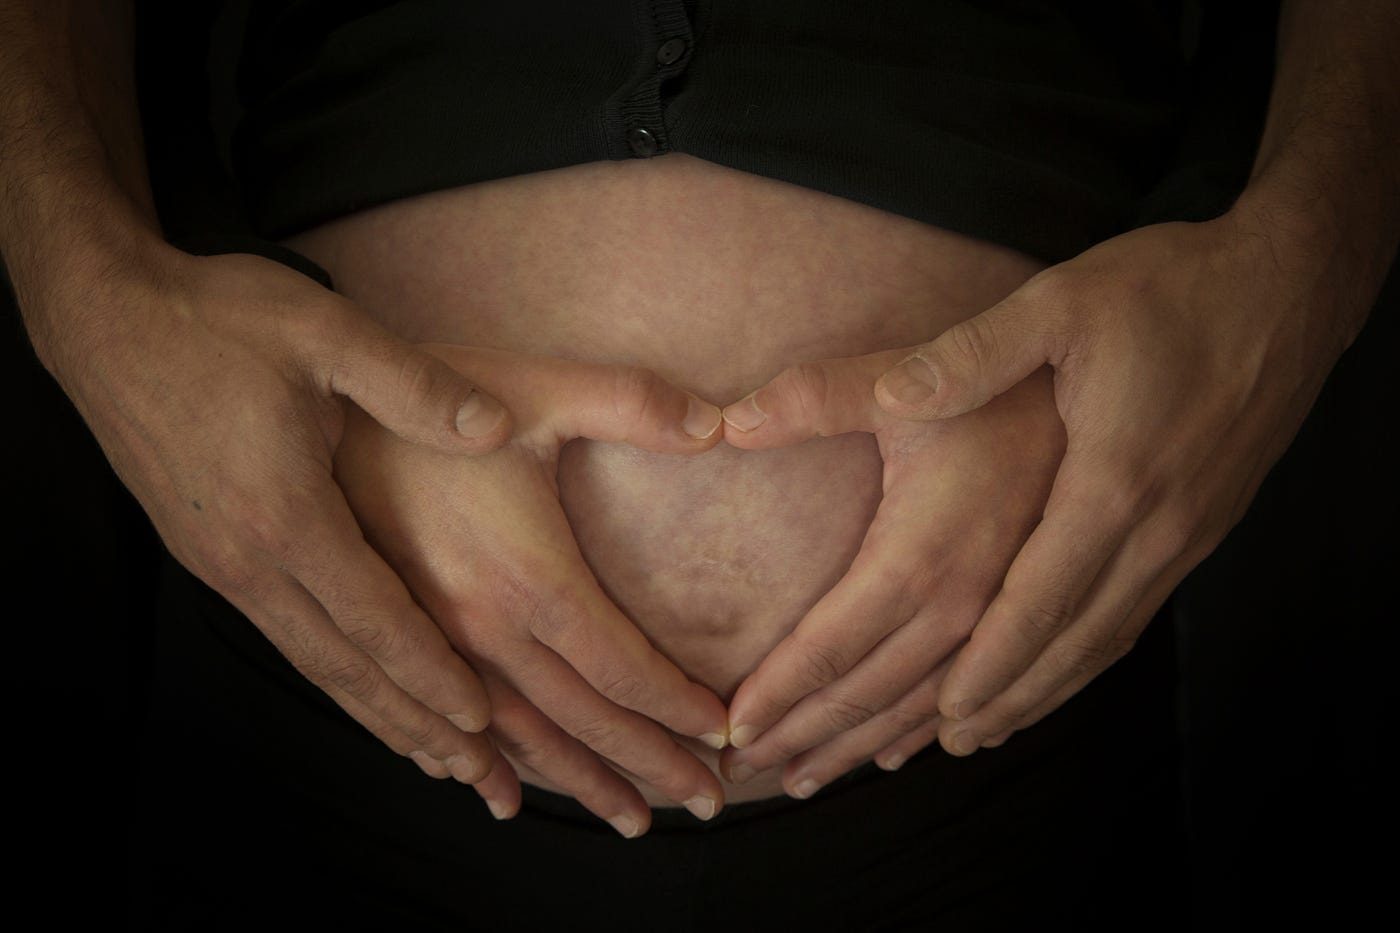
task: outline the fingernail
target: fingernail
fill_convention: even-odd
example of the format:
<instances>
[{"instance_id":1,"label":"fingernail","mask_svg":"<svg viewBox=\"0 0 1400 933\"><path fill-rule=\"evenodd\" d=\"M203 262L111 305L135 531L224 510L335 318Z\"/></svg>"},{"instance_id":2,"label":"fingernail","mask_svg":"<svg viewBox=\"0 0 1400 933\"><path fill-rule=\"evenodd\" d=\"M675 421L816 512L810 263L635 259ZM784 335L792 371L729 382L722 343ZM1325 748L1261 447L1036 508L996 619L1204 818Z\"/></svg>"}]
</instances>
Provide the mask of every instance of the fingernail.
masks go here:
<instances>
[{"instance_id":1,"label":"fingernail","mask_svg":"<svg viewBox=\"0 0 1400 933\"><path fill-rule=\"evenodd\" d=\"M817 792L822 786L819 782L814 779L808 778L797 783L791 792L791 796L800 799L807 799Z\"/></svg>"},{"instance_id":2,"label":"fingernail","mask_svg":"<svg viewBox=\"0 0 1400 933\"><path fill-rule=\"evenodd\" d=\"M455 780L465 784L471 784L481 779L481 776L468 759L462 756L449 756L444 763Z\"/></svg>"},{"instance_id":3,"label":"fingernail","mask_svg":"<svg viewBox=\"0 0 1400 933\"><path fill-rule=\"evenodd\" d=\"M505 804L495 800L487 799L486 803L493 817L498 820L507 820L511 818L512 814L510 808Z\"/></svg>"},{"instance_id":4,"label":"fingernail","mask_svg":"<svg viewBox=\"0 0 1400 933\"><path fill-rule=\"evenodd\" d=\"M721 424L721 412L717 407L691 396L688 401L687 413L683 422L683 429L687 435L697 439L705 439L714 434Z\"/></svg>"},{"instance_id":5,"label":"fingernail","mask_svg":"<svg viewBox=\"0 0 1400 933\"><path fill-rule=\"evenodd\" d=\"M756 773L754 768L746 764L739 764L731 766L728 770L728 774L730 782L736 784L743 784L752 778Z\"/></svg>"},{"instance_id":6,"label":"fingernail","mask_svg":"<svg viewBox=\"0 0 1400 933\"><path fill-rule=\"evenodd\" d=\"M729 739L730 743L733 747L742 749L751 744L757 736L758 732L757 728L749 725L742 725L735 728L731 729Z\"/></svg>"},{"instance_id":7,"label":"fingernail","mask_svg":"<svg viewBox=\"0 0 1400 933\"><path fill-rule=\"evenodd\" d=\"M937 379L932 369L926 361L916 356L911 358L882 377L883 384L887 392L900 402L910 405L917 405L925 402L933 397L937 384Z\"/></svg>"},{"instance_id":8,"label":"fingernail","mask_svg":"<svg viewBox=\"0 0 1400 933\"><path fill-rule=\"evenodd\" d=\"M639 822L633 818L625 815L621 815L608 820L609 824L620 834L625 838L635 838L641 834L641 827Z\"/></svg>"},{"instance_id":9,"label":"fingernail","mask_svg":"<svg viewBox=\"0 0 1400 933\"><path fill-rule=\"evenodd\" d=\"M717 802L712 798L701 795L689 799L684 802L684 807L697 818L703 821L709 821L717 811Z\"/></svg>"},{"instance_id":10,"label":"fingernail","mask_svg":"<svg viewBox=\"0 0 1400 933\"><path fill-rule=\"evenodd\" d=\"M962 721L973 715L981 707L981 701L976 699L965 699L957 702L954 706L952 718L958 721Z\"/></svg>"},{"instance_id":11,"label":"fingernail","mask_svg":"<svg viewBox=\"0 0 1400 933\"><path fill-rule=\"evenodd\" d=\"M461 713L457 714L448 714L446 718L462 731L473 734L478 733L485 729L489 722L485 719L467 714Z\"/></svg>"},{"instance_id":12,"label":"fingernail","mask_svg":"<svg viewBox=\"0 0 1400 933\"><path fill-rule=\"evenodd\" d=\"M456 429L463 437L474 438L485 436L495 429L505 415L504 409L496 401L485 396L481 392L473 391L459 409L456 418Z\"/></svg>"},{"instance_id":13,"label":"fingernail","mask_svg":"<svg viewBox=\"0 0 1400 933\"><path fill-rule=\"evenodd\" d=\"M891 754L882 759L877 759L876 763L881 769L892 772L898 770L905 764L907 759L903 756L898 754Z\"/></svg>"},{"instance_id":14,"label":"fingernail","mask_svg":"<svg viewBox=\"0 0 1400 933\"><path fill-rule=\"evenodd\" d=\"M981 738L977 734L969 730L965 730L955 734L952 742L954 752L961 755L968 755L980 748Z\"/></svg>"},{"instance_id":15,"label":"fingernail","mask_svg":"<svg viewBox=\"0 0 1400 933\"><path fill-rule=\"evenodd\" d=\"M711 732L700 735L699 740L708 746L716 750L721 750L726 747L728 743L724 734Z\"/></svg>"},{"instance_id":16,"label":"fingernail","mask_svg":"<svg viewBox=\"0 0 1400 933\"><path fill-rule=\"evenodd\" d=\"M749 432L761 425L766 419L766 415L759 407L756 402L755 396L751 395L723 409L723 419L738 430L742 432Z\"/></svg>"}]
</instances>

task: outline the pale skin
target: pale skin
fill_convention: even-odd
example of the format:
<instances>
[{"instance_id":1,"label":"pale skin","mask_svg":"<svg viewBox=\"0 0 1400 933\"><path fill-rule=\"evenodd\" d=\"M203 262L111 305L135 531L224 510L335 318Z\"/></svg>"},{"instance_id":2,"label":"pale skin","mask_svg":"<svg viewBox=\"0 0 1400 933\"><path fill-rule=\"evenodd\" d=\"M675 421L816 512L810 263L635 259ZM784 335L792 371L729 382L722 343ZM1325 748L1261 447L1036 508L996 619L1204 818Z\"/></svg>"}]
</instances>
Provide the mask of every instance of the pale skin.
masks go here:
<instances>
[{"instance_id":1,"label":"pale skin","mask_svg":"<svg viewBox=\"0 0 1400 933\"><path fill-rule=\"evenodd\" d=\"M339 289L385 326L412 338L461 345L490 345L535 361L532 372L577 368L576 360L642 366L706 399L733 398L786 363L813 353L902 345L931 326L949 326L1022 282L1042 266L1016 253L799 188L676 156L647 161L583 166L424 195L345 218L293 238L289 244L329 269ZM880 502L880 450L868 439L854 434L761 453L720 445L687 459L614 443L571 442L552 467L558 490L536 486L537 506L564 513L586 563L553 561L547 574L563 592L602 589L654 644L693 678L725 699L849 566ZM1041 507L1062 441L1047 374L983 415L949 426L910 425L892 440L908 464L921 457L924 489L937 488L940 525L931 534L955 561L960 603L984 602L996 581L991 566L1010 557ZM343 484L375 543L461 646L483 622L470 581L518 547L520 522L502 522L492 535L477 533L488 476L472 461L422 456L357 431L340 447L339 461L375 468L341 471ZM678 800L627 765L634 787L607 772L610 800L643 826L651 806ZM522 760L518 740L497 732L502 699L492 694L498 718L488 730L524 781L578 795L554 769ZM615 716L592 722L593 748L628 748L634 723ZM723 786L724 801L757 799L783 791L779 774ZM513 399L538 380L514 366L515 383L484 383L522 420ZM668 222L638 238L658 203L669 206ZM541 397L566 411L579 392ZM713 749L686 746L719 771ZM463 649L480 671L489 667L469 645Z\"/></svg>"},{"instance_id":2,"label":"pale skin","mask_svg":"<svg viewBox=\"0 0 1400 933\"><path fill-rule=\"evenodd\" d=\"M869 757L893 767L936 739L955 754L998 743L1047 714L1129 647L1153 609L1232 524L1295 431L1337 355L1355 335L1396 244L1395 172L1363 154L1394 150L1394 102L1369 86L1385 87L1394 16L1367 29L1310 23L1306 11L1285 22L1285 67L1253 184L1230 215L1206 225L1165 225L1124 235L1041 275L929 345L910 334L896 354L825 362L783 374L753 397L767 419L756 426L746 400L726 411L725 440L739 448L771 447L822 434L872 430L882 447L886 503L849 572L739 688L728 708L738 750L726 753L725 769L783 767L783 788L801 797ZM18 121L52 119L78 137L70 170L8 191L5 230L25 217L50 220L51 243L6 236L4 247L34 341L177 556L216 585L352 715L431 774L477 783L502 816L518 802L508 767L481 733L491 715L507 742L533 728L588 775L570 790L627 836L645 830L644 807L576 741L622 764L616 736L539 716L558 700L500 680L475 641L466 645L486 684L457 656L466 636L418 611L398 577L363 542L329 470L345 427L339 399L347 396L408 442L456 456L481 454L503 444L510 425L491 400L457 429L466 400L488 398L448 365L370 322L361 310L272 264L246 258L192 260L160 245L127 143L84 113L121 111L92 103L93 88L70 78L57 118L39 108ZM723 799L696 760L678 757L636 712L692 737L725 735L725 706L615 624L585 646L552 646L580 677L577 690L671 764L652 780L675 803ZM1022 418L1043 442L998 536L955 594L930 584L953 567L949 551L926 549L950 523L972 524L963 501L942 501L919 481L939 454L930 439L954 432L994 449ZM1345 78L1375 107L1347 111L1358 147L1332 144L1306 120L1336 75L1308 65L1319 57L1359 63ZM913 352L937 381L929 399L889 367ZM660 695L614 695L620 668L667 687ZM1032 373L1054 368L1054 410L1032 399ZM228 399L218 419L207 418L194 397ZM462 368L511 404L511 390L466 366ZM907 580L893 602L869 581ZM64 205L104 204L100 224ZM10 166L45 160L22 143ZM234 426L247 458L226 456ZM843 627L843 609L878 607ZM62 43L63 31L12 33ZM559 578L528 582L552 594ZM1336 254L1319 255L1318 241L1339 244ZM912 521L893 505L919 503ZM83 365L102 346L102 368ZM873 647L910 643L913 653ZM151 358L170 364L149 377ZM561 415L543 412L529 430Z\"/></svg>"}]
</instances>

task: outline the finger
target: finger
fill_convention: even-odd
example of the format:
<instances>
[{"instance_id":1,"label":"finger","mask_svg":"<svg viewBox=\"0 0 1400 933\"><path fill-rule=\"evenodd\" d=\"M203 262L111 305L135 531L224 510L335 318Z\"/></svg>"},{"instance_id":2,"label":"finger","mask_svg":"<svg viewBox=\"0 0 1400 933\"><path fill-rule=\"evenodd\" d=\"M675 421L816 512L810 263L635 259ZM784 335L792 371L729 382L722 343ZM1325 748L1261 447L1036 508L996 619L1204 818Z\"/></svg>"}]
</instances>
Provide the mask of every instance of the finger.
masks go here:
<instances>
[{"instance_id":1,"label":"finger","mask_svg":"<svg viewBox=\"0 0 1400 933\"><path fill-rule=\"evenodd\" d=\"M1042 520L1013 561L1000 591L972 632L970 641L961 651L944 685L941 711L945 719L957 724L1022 676L1048 643L1069 623L1096 577L1127 535L1137 509L1136 498L1111 492L1118 487L1110 472L1094 466L1095 458L1078 456L1071 449L1062 464ZM944 735L953 728L945 722Z\"/></svg>"},{"instance_id":2,"label":"finger","mask_svg":"<svg viewBox=\"0 0 1400 933\"><path fill-rule=\"evenodd\" d=\"M829 743L842 734L863 731L870 720L889 722L888 713L893 708L897 720L910 703L909 691L927 680L931 670L938 671L936 679L941 682L945 670L944 661L964 639L960 627L942 624L942 607L927 607L870 651L851 671L837 681L803 698L754 743L725 756L729 767L745 766L757 772L805 754L808 750ZM867 758L911 726L867 746L862 754ZM933 711L920 713L919 723L937 712L936 695L932 695Z\"/></svg>"},{"instance_id":3,"label":"finger","mask_svg":"<svg viewBox=\"0 0 1400 933\"><path fill-rule=\"evenodd\" d=\"M346 301L319 332L319 372L330 391L347 396L384 426L406 440L452 453L481 454L497 448L510 436L511 420L504 406L438 357L394 337Z\"/></svg>"},{"instance_id":4,"label":"finger","mask_svg":"<svg viewBox=\"0 0 1400 933\"><path fill-rule=\"evenodd\" d=\"M896 771L916 755L938 741L939 730L943 721L940 716L934 716L920 727L901 737L875 754L874 759L879 767L887 771Z\"/></svg>"},{"instance_id":5,"label":"finger","mask_svg":"<svg viewBox=\"0 0 1400 933\"><path fill-rule=\"evenodd\" d=\"M572 363L561 365L556 361L543 368L534 388L549 395L552 403L545 408L560 442L579 436L606 442L621 443L660 453L688 454L710 449L722 439L720 409L679 388L649 369L633 366Z\"/></svg>"},{"instance_id":6,"label":"finger","mask_svg":"<svg viewBox=\"0 0 1400 933\"><path fill-rule=\"evenodd\" d=\"M713 815L723 804L723 791L713 772L651 720L614 704L587 685L566 661L537 644L513 658L511 667L502 666L501 674L558 726L598 754L699 815Z\"/></svg>"},{"instance_id":7,"label":"finger","mask_svg":"<svg viewBox=\"0 0 1400 933\"><path fill-rule=\"evenodd\" d=\"M864 723L792 759L784 769L784 785L790 795L802 799L809 797L822 787L871 759L895 742L912 734L923 733L936 738L936 728L929 725L939 718L937 703L941 682L947 668L945 664L938 667L888 707ZM887 770L894 770L902 761Z\"/></svg>"},{"instance_id":8,"label":"finger","mask_svg":"<svg viewBox=\"0 0 1400 933\"><path fill-rule=\"evenodd\" d=\"M503 680L492 678L490 687L498 712L492 731L502 753L577 800L584 807L610 824L624 837L631 838L644 834L650 825L651 813L643 797L631 783L609 768L597 754L566 733Z\"/></svg>"},{"instance_id":9,"label":"finger","mask_svg":"<svg viewBox=\"0 0 1400 933\"><path fill-rule=\"evenodd\" d=\"M273 544L279 563L315 597L350 642L371 657L399 687L468 732L481 732L490 720L490 704L481 682L439 629L416 604L399 578L364 540L348 508L327 477L326 484L311 492L315 505L296 513L318 515L318 519L300 531L294 544Z\"/></svg>"},{"instance_id":10,"label":"finger","mask_svg":"<svg viewBox=\"0 0 1400 933\"><path fill-rule=\"evenodd\" d=\"M983 740L982 745L983 748L996 748L1002 745L1013 735L1016 730L1007 730L999 734Z\"/></svg>"},{"instance_id":11,"label":"finger","mask_svg":"<svg viewBox=\"0 0 1400 933\"><path fill-rule=\"evenodd\" d=\"M476 783L489 773L496 753L482 734L466 733L401 690L367 654L349 642L310 593L282 574L280 580L258 587L263 596L258 606L239 605L297 670L394 751L413 758L423 767L423 756L440 762L461 783Z\"/></svg>"},{"instance_id":12,"label":"finger","mask_svg":"<svg viewBox=\"0 0 1400 933\"><path fill-rule=\"evenodd\" d=\"M593 688L588 692L654 720L682 735L694 737L715 749L726 745L728 715L723 703L710 690L689 680L671 661L661 654L606 596L576 551L569 559L574 565L563 577L569 581L540 596L532 607L527 629L539 643L551 649Z\"/></svg>"},{"instance_id":13,"label":"finger","mask_svg":"<svg viewBox=\"0 0 1400 933\"><path fill-rule=\"evenodd\" d=\"M724 409L725 438L731 445L747 449L759 449L796 444L814 437L835 435L857 431L874 432L892 419L877 406L874 394L874 381L892 365L907 354L908 350L894 350L864 356L804 363L786 369L763 387Z\"/></svg>"},{"instance_id":14,"label":"finger","mask_svg":"<svg viewBox=\"0 0 1400 933\"><path fill-rule=\"evenodd\" d=\"M1057 361L1062 355L1053 336L1063 331L1054 322L1054 309L1044 304L1029 302L1019 291L993 307L944 331L939 337L922 346L878 379L875 391L879 406L894 416L923 420L952 417L979 407L1019 383L1045 363Z\"/></svg>"},{"instance_id":15,"label":"finger","mask_svg":"<svg viewBox=\"0 0 1400 933\"><path fill-rule=\"evenodd\" d=\"M539 433L539 439L554 448L575 437L626 444L661 453L692 454L709 449L721 441L719 408L668 382L652 370L635 366L598 364L452 345L433 344L425 347L507 398L520 423Z\"/></svg>"},{"instance_id":16,"label":"finger","mask_svg":"<svg viewBox=\"0 0 1400 933\"><path fill-rule=\"evenodd\" d=\"M803 698L845 676L882 639L908 621L927 600L930 575L921 565L921 548L909 544L923 537L921 523L891 517L900 511L884 500L850 569L774 649L736 691L730 705L730 743L739 750L751 745ZM833 707L831 714L840 718L843 712ZM853 708L848 711L856 716L861 710Z\"/></svg>"},{"instance_id":17,"label":"finger","mask_svg":"<svg viewBox=\"0 0 1400 933\"><path fill-rule=\"evenodd\" d=\"M1153 562L1143 562L1145 534L1139 534L1111 561L1077 619L1047 645L1032 667L964 723L945 725L941 737L961 754L981 746L988 737L1028 727L1053 711L1131 650L1141 632L1193 562L1184 557L1163 571Z\"/></svg>"},{"instance_id":18,"label":"finger","mask_svg":"<svg viewBox=\"0 0 1400 933\"><path fill-rule=\"evenodd\" d=\"M506 759L498 754L494 766L488 775L473 786L476 791L486 804L493 817L498 820L509 820L518 814L522 802L521 785L516 771Z\"/></svg>"}]
</instances>

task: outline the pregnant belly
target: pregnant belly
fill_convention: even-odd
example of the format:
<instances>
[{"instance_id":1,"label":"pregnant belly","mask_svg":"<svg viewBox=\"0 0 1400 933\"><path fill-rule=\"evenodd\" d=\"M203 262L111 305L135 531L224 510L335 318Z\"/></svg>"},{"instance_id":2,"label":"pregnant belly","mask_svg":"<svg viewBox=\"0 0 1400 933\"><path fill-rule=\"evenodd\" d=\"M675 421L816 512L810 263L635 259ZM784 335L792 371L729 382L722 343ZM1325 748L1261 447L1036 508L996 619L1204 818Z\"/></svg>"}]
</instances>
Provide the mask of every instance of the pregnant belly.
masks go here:
<instances>
[{"instance_id":1,"label":"pregnant belly","mask_svg":"<svg viewBox=\"0 0 1400 933\"><path fill-rule=\"evenodd\" d=\"M1039 269L1037 262L1013 251L812 191L676 155L651 160L593 164L444 191L379 207L301 234L288 243L329 270L339 290L405 339L474 345L593 361L641 364L720 406L739 398L793 363L912 345L993 304ZM847 569L880 499L881 461L869 435L847 435L768 452L742 452L724 445L691 459L651 455L634 449L577 440L566 447L560 465L560 496L586 559L616 604L682 669L725 699ZM775 776L728 790L732 801L781 792Z\"/></svg>"}]
</instances>

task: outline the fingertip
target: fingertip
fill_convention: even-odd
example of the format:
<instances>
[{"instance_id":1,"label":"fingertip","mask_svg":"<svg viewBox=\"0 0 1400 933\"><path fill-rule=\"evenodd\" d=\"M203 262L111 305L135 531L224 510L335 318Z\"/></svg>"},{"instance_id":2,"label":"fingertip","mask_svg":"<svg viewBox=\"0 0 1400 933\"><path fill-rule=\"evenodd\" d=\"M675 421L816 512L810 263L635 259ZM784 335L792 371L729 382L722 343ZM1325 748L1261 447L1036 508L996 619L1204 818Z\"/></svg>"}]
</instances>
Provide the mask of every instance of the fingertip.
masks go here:
<instances>
[{"instance_id":1,"label":"fingertip","mask_svg":"<svg viewBox=\"0 0 1400 933\"><path fill-rule=\"evenodd\" d=\"M982 744L982 748L988 749L1000 747L1012 736L1014 730L1008 730L996 735L992 736L983 740Z\"/></svg>"},{"instance_id":2,"label":"fingertip","mask_svg":"<svg viewBox=\"0 0 1400 933\"><path fill-rule=\"evenodd\" d=\"M732 784L741 785L752 779L757 773L757 769L748 763L729 758L721 760L721 771L725 779Z\"/></svg>"},{"instance_id":3,"label":"fingertip","mask_svg":"<svg viewBox=\"0 0 1400 933\"><path fill-rule=\"evenodd\" d=\"M489 710L478 710L466 712L446 714L446 718L455 726L463 732L471 734L479 734L488 726L490 719Z\"/></svg>"},{"instance_id":4,"label":"fingertip","mask_svg":"<svg viewBox=\"0 0 1400 933\"><path fill-rule=\"evenodd\" d=\"M976 698L965 697L951 701L946 712L941 710L942 715L955 722L960 722L969 718L982 706L982 702Z\"/></svg>"},{"instance_id":5,"label":"fingertip","mask_svg":"<svg viewBox=\"0 0 1400 933\"><path fill-rule=\"evenodd\" d=\"M484 798L489 811L496 820L503 821L511 819L518 814L519 807L510 803L492 798Z\"/></svg>"},{"instance_id":6,"label":"fingertip","mask_svg":"<svg viewBox=\"0 0 1400 933\"><path fill-rule=\"evenodd\" d=\"M624 838L629 839L638 838L647 832L650 822L649 813L645 818L630 814L623 813L607 819L608 823Z\"/></svg>"},{"instance_id":7,"label":"fingertip","mask_svg":"<svg viewBox=\"0 0 1400 933\"><path fill-rule=\"evenodd\" d=\"M485 453L500 447L509 436L511 425L509 412L498 401L479 389L473 389L458 408L454 420L454 426L460 439L466 441L474 453Z\"/></svg>"},{"instance_id":8,"label":"fingertip","mask_svg":"<svg viewBox=\"0 0 1400 933\"><path fill-rule=\"evenodd\" d=\"M940 735L940 741L948 753L957 757L966 757L972 754L980 748L983 740L982 736L971 729L953 729L949 733Z\"/></svg>"},{"instance_id":9,"label":"fingertip","mask_svg":"<svg viewBox=\"0 0 1400 933\"><path fill-rule=\"evenodd\" d=\"M748 747L756 741L760 733L758 727L748 724L742 724L731 728L729 736L730 745L737 749L743 749Z\"/></svg>"},{"instance_id":10,"label":"fingertip","mask_svg":"<svg viewBox=\"0 0 1400 933\"><path fill-rule=\"evenodd\" d=\"M727 734L722 732L708 732L698 736L699 741L711 748L717 751L721 751L727 747L729 743Z\"/></svg>"},{"instance_id":11,"label":"fingertip","mask_svg":"<svg viewBox=\"0 0 1400 933\"><path fill-rule=\"evenodd\" d=\"M466 755L453 755L446 758L443 763L454 779L460 783L468 785L474 785L486 779L492 771L491 761Z\"/></svg>"},{"instance_id":12,"label":"fingertip","mask_svg":"<svg viewBox=\"0 0 1400 933\"><path fill-rule=\"evenodd\" d=\"M726 428L726 438L730 435L731 430L741 436L746 435L760 427L767 419L767 414L759 404L756 392L722 409L722 415Z\"/></svg>"},{"instance_id":13,"label":"fingertip","mask_svg":"<svg viewBox=\"0 0 1400 933\"><path fill-rule=\"evenodd\" d=\"M692 395L687 393L687 407L682 426L684 433L689 437L696 440L705 440L711 438L719 429L722 423L722 416L719 408Z\"/></svg>"}]
</instances>

